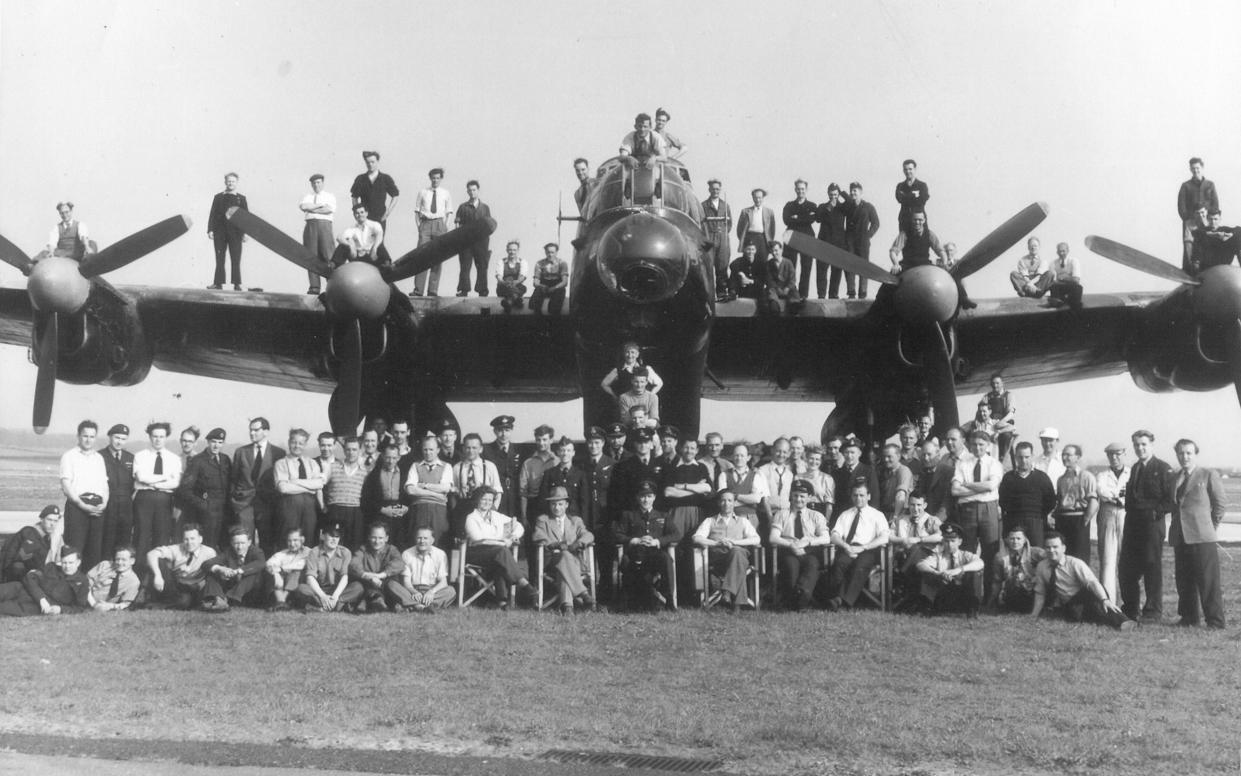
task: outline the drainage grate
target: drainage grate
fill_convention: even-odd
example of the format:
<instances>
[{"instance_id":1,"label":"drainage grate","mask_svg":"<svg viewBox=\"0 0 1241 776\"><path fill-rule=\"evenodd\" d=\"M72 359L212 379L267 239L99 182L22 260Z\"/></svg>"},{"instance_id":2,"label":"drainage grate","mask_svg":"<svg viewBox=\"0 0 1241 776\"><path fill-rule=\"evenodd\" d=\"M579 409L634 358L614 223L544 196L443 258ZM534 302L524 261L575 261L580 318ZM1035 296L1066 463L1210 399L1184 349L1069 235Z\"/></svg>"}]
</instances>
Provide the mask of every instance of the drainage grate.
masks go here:
<instances>
[{"instance_id":1,"label":"drainage grate","mask_svg":"<svg viewBox=\"0 0 1241 776\"><path fill-rule=\"evenodd\" d=\"M717 770L723 766L723 760L715 760L662 756L650 756L600 752L590 752L563 750L550 750L538 756L542 759L547 759L566 764L589 764L658 770L685 773L695 773Z\"/></svg>"}]
</instances>

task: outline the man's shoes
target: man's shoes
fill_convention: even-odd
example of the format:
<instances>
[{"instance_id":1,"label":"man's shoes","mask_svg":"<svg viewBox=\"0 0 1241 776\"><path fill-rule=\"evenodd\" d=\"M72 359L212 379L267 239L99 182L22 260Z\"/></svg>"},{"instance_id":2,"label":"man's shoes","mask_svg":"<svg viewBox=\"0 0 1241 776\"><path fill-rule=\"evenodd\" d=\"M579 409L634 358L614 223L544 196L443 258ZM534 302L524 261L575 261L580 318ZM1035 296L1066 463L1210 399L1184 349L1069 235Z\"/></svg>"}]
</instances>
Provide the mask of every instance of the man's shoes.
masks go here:
<instances>
[{"instance_id":1,"label":"man's shoes","mask_svg":"<svg viewBox=\"0 0 1241 776\"><path fill-rule=\"evenodd\" d=\"M241 291L243 290L241 285L239 284L234 284L233 286L233 290L236 291Z\"/></svg>"},{"instance_id":2,"label":"man's shoes","mask_svg":"<svg viewBox=\"0 0 1241 776\"><path fill-rule=\"evenodd\" d=\"M1199 621L1195 620L1189 620L1186 618L1182 618L1174 624L1178 627L1196 627L1199 625Z\"/></svg>"},{"instance_id":3,"label":"man's shoes","mask_svg":"<svg viewBox=\"0 0 1241 776\"><path fill-rule=\"evenodd\" d=\"M225 599L219 597L215 597L210 599L206 599L201 603L200 607L203 611L210 612L228 612L230 607Z\"/></svg>"},{"instance_id":4,"label":"man's shoes","mask_svg":"<svg viewBox=\"0 0 1241 776\"><path fill-rule=\"evenodd\" d=\"M431 292L427 292L426 296L431 297L438 297L438 292L430 291Z\"/></svg>"},{"instance_id":5,"label":"man's shoes","mask_svg":"<svg viewBox=\"0 0 1241 776\"><path fill-rule=\"evenodd\" d=\"M222 285L218 284L214 284L207 286L208 291L209 290L222 290Z\"/></svg>"},{"instance_id":6,"label":"man's shoes","mask_svg":"<svg viewBox=\"0 0 1241 776\"><path fill-rule=\"evenodd\" d=\"M422 610L424 614L432 615L436 614L436 607L432 605L424 606Z\"/></svg>"},{"instance_id":7,"label":"man's shoes","mask_svg":"<svg viewBox=\"0 0 1241 776\"><path fill-rule=\"evenodd\" d=\"M457 291L456 296L459 298L463 298L468 296L468 292Z\"/></svg>"},{"instance_id":8,"label":"man's shoes","mask_svg":"<svg viewBox=\"0 0 1241 776\"><path fill-rule=\"evenodd\" d=\"M557 608L557 612L561 615L568 615L573 613L573 608L571 604L567 603L560 603Z\"/></svg>"},{"instance_id":9,"label":"man's shoes","mask_svg":"<svg viewBox=\"0 0 1241 776\"><path fill-rule=\"evenodd\" d=\"M291 608L287 602L281 601L269 606L267 610L269 612L279 612L290 611Z\"/></svg>"},{"instance_id":10,"label":"man's shoes","mask_svg":"<svg viewBox=\"0 0 1241 776\"><path fill-rule=\"evenodd\" d=\"M829 600L827 604L827 608L829 611L836 612L840 610L843 602L841 598L837 597L833 597L833 598Z\"/></svg>"},{"instance_id":11,"label":"man's shoes","mask_svg":"<svg viewBox=\"0 0 1241 776\"><path fill-rule=\"evenodd\" d=\"M1152 613L1143 613L1140 617L1138 621L1143 624L1160 624L1162 620L1161 615Z\"/></svg>"},{"instance_id":12,"label":"man's shoes","mask_svg":"<svg viewBox=\"0 0 1241 776\"><path fill-rule=\"evenodd\" d=\"M588 593L583 593L577 597L577 604L586 609L593 609L595 605L595 602L592 596Z\"/></svg>"},{"instance_id":13,"label":"man's shoes","mask_svg":"<svg viewBox=\"0 0 1241 776\"><path fill-rule=\"evenodd\" d=\"M526 586L518 588L517 593L518 599L524 603L534 603L537 598L537 591L534 585L528 583Z\"/></svg>"},{"instance_id":14,"label":"man's shoes","mask_svg":"<svg viewBox=\"0 0 1241 776\"><path fill-rule=\"evenodd\" d=\"M309 295L317 295L321 293L321 289L316 287L309 287L306 293Z\"/></svg>"},{"instance_id":15,"label":"man's shoes","mask_svg":"<svg viewBox=\"0 0 1241 776\"><path fill-rule=\"evenodd\" d=\"M409 298L415 298L423 296L422 292L416 289L414 289L409 292Z\"/></svg>"},{"instance_id":16,"label":"man's shoes","mask_svg":"<svg viewBox=\"0 0 1241 776\"><path fill-rule=\"evenodd\" d=\"M1135 620L1127 619L1119 625L1119 631L1126 632L1131 631L1139 625Z\"/></svg>"},{"instance_id":17,"label":"man's shoes","mask_svg":"<svg viewBox=\"0 0 1241 776\"><path fill-rule=\"evenodd\" d=\"M723 596L723 591L719 590L715 590L708 595L703 604L703 608L710 609L720 601Z\"/></svg>"}]
</instances>

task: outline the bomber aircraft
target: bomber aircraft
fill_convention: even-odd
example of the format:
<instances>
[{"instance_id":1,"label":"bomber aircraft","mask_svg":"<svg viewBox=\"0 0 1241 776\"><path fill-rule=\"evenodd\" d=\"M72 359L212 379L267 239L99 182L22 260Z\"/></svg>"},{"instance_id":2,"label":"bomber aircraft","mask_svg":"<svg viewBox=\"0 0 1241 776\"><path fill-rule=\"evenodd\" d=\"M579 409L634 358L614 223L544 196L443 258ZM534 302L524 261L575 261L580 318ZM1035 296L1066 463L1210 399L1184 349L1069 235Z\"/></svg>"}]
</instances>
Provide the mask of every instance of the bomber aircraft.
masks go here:
<instances>
[{"instance_id":1,"label":"bomber aircraft","mask_svg":"<svg viewBox=\"0 0 1241 776\"><path fill-rule=\"evenodd\" d=\"M978 300L977 308L962 310L957 284L1003 254L1043 220L1048 208L1035 202L984 237L950 270L924 265L893 274L818 240L793 237L795 248L888 286L872 300L809 300L786 315L764 315L753 300L716 301L712 263L704 257L705 220L687 168L678 160L658 159L634 166L616 157L599 166L594 191L584 203L576 237L567 316L504 312L495 298L408 298L393 284L446 259L496 225L486 221L449 232L383 268L355 261L333 269L256 215L237 210L230 216L243 230L279 255L329 278L323 295L112 286L100 276L168 243L187 228L184 217L174 217L81 260L31 261L8 240L0 241L0 258L29 274L26 289L0 289L0 343L29 346L39 371L32 419L37 430L48 426L55 381L120 386L140 383L153 365L167 371L332 394L328 412L334 431L350 434L366 416L406 416L421 428L452 417L448 401L551 402L583 398L584 427L618 420L616 402L599 386L627 340L640 343L643 358L665 378L660 397L662 420L698 435L701 399L740 401L832 401L836 405L823 425L823 436L851 429L874 439L890 434L920 402L931 404L939 429L958 424L957 393L984 391L991 374L1000 371L1011 388L1109 376L1127 370L1146 391L1213 390L1233 382L1241 392L1241 269L1216 266L1195 278L1153 257L1099 237L1088 238L1087 246L1110 259L1182 285L1170 293L1087 294L1080 309L1055 308L1033 299Z\"/></svg>"}]
</instances>

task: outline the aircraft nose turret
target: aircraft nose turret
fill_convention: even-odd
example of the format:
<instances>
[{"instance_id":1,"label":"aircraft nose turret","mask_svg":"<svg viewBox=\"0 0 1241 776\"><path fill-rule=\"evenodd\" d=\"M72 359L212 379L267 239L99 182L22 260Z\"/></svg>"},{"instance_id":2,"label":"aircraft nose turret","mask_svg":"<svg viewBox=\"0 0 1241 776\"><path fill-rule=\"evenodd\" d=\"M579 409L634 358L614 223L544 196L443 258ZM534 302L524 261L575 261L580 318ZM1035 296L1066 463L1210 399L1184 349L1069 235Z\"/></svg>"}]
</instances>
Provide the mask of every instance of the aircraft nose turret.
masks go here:
<instances>
[{"instance_id":1,"label":"aircraft nose turret","mask_svg":"<svg viewBox=\"0 0 1241 776\"><path fill-rule=\"evenodd\" d=\"M689 254L680 230L672 223L651 213L642 212L627 216L608 228L599 242L597 261L601 277L608 290L632 302L651 303L662 301L673 297L684 283L688 274Z\"/></svg>"},{"instance_id":2,"label":"aircraft nose turret","mask_svg":"<svg viewBox=\"0 0 1241 776\"><path fill-rule=\"evenodd\" d=\"M70 314L79 310L86 302L90 292L90 282L81 274L79 262L59 256L49 256L36 263L31 272L27 284L27 290L35 308L42 312L53 312L61 314Z\"/></svg>"}]
</instances>

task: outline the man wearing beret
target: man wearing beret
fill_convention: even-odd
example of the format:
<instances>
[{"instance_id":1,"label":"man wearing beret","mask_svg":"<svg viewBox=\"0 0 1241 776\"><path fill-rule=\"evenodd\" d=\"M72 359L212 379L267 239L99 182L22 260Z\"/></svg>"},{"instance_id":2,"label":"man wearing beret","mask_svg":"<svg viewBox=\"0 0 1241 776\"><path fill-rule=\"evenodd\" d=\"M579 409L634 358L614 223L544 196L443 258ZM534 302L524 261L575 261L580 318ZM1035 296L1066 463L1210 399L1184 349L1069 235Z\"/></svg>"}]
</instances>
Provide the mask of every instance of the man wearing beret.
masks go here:
<instances>
[{"instance_id":1,"label":"man wearing beret","mask_svg":"<svg viewBox=\"0 0 1241 776\"><path fill-rule=\"evenodd\" d=\"M118 546L129 545L133 540L133 497L135 489L134 468L134 455L124 449L130 432L126 424L115 424L108 430L108 446L101 452L106 472L110 496L103 515L102 550L105 555L113 553Z\"/></svg>"},{"instance_id":2,"label":"man wearing beret","mask_svg":"<svg viewBox=\"0 0 1241 776\"><path fill-rule=\"evenodd\" d=\"M212 547L219 547L223 542L232 465L231 459L223 451L226 435L224 429L216 427L207 434L207 450L191 459L182 476L177 492L178 501L182 504L185 522L197 522L202 528L204 543Z\"/></svg>"},{"instance_id":3,"label":"man wearing beret","mask_svg":"<svg viewBox=\"0 0 1241 776\"><path fill-rule=\"evenodd\" d=\"M511 438L516 419L510 415L501 415L492 419L490 425L496 438L483 446L482 457L494 464L500 481L499 490L501 491L499 508L502 513L515 516L519 508L519 480L522 458Z\"/></svg>"},{"instance_id":4,"label":"man wearing beret","mask_svg":"<svg viewBox=\"0 0 1241 776\"><path fill-rule=\"evenodd\" d=\"M555 486L548 491L545 500L549 512L538 516L533 538L533 545L543 548L545 561L544 572L554 576L558 592L561 613L570 613L576 605L588 610L594 607L594 601L582 580L582 554L585 548L594 543L594 536L586 527L580 517L569 512L570 494L563 486Z\"/></svg>"},{"instance_id":5,"label":"man wearing beret","mask_svg":"<svg viewBox=\"0 0 1241 776\"><path fill-rule=\"evenodd\" d=\"M813 487L804 480L794 480L790 486L789 509L773 514L769 540L770 545L778 548L778 562L784 587L783 594L790 609L799 610L807 608L815 594L822 568L823 548L831 544L831 535L825 515L809 508L808 504L813 495Z\"/></svg>"},{"instance_id":6,"label":"man wearing beret","mask_svg":"<svg viewBox=\"0 0 1241 776\"><path fill-rule=\"evenodd\" d=\"M61 520L61 509L54 505L48 505L41 510L38 521L33 525L23 527L6 541L0 552L0 583L20 582L29 571L41 569L46 565L55 562L57 553L52 549L57 527Z\"/></svg>"},{"instance_id":7,"label":"man wearing beret","mask_svg":"<svg viewBox=\"0 0 1241 776\"><path fill-rule=\"evenodd\" d=\"M77 446L63 455L60 461L60 484L67 501L64 508L63 541L73 544L80 549L89 544L96 557L102 553L102 518L110 497L106 468L103 458L93 447L99 427L93 421L85 420L77 425ZM58 536L53 539L53 549L62 539Z\"/></svg>"},{"instance_id":8,"label":"man wearing beret","mask_svg":"<svg viewBox=\"0 0 1241 776\"><path fill-rule=\"evenodd\" d=\"M654 610L664 605L671 605L672 560L668 547L683 538L674 522L667 520L664 514L654 509L656 490L654 482L647 480L640 483L635 491L633 507L622 512L613 529L613 539L625 549L621 568L623 585L626 591L629 608L636 609L641 601L647 609ZM644 443L649 456L649 438ZM640 456L629 461L641 461Z\"/></svg>"},{"instance_id":9,"label":"man wearing beret","mask_svg":"<svg viewBox=\"0 0 1241 776\"><path fill-rule=\"evenodd\" d=\"M977 616L981 604L983 560L973 553L962 550L962 531L958 525L947 523L940 527L941 543L916 565L922 577L921 594L930 604L933 611L940 613L963 612L972 618Z\"/></svg>"}]
</instances>

